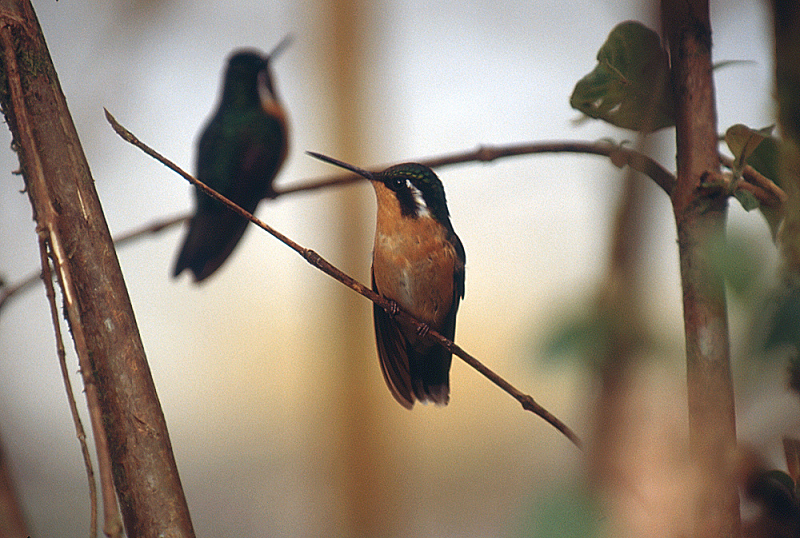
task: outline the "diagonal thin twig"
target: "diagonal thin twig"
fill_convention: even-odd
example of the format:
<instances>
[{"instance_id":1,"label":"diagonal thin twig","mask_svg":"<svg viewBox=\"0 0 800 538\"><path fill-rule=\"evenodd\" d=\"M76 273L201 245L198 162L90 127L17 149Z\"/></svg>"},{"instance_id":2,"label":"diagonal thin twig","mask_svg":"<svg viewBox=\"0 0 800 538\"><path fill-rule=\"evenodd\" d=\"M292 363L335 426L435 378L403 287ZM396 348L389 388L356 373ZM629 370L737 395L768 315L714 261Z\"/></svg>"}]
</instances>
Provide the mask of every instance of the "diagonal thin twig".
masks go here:
<instances>
[{"instance_id":1,"label":"diagonal thin twig","mask_svg":"<svg viewBox=\"0 0 800 538\"><path fill-rule=\"evenodd\" d=\"M432 168L436 168L469 162L488 162L507 157L547 153L571 153L590 154L608 157L618 168L627 165L652 179L668 194L673 190L675 177L656 161L646 155L624 147L604 142L553 141L525 143L507 146L496 146L484 145L470 151L419 160L420 163ZM326 188L345 185L364 180L361 176L351 173L340 173L295 185L276 189L276 196L319 190ZM185 214L152 223L128 232L114 239L115 244L119 245L147 234L154 234L169 228L188 219L189 215ZM34 285L40 279L38 270L17 282L0 288L0 312L10 298Z\"/></svg>"},{"instance_id":2,"label":"diagonal thin twig","mask_svg":"<svg viewBox=\"0 0 800 538\"><path fill-rule=\"evenodd\" d=\"M747 163L742 169L742 177L747 181L741 186L754 194L759 200L759 202L769 207L779 208L788 198L786 192L768 178L759 172ZM727 168L733 170L735 166L734 160L724 155L719 155L720 163Z\"/></svg>"},{"instance_id":3,"label":"diagonal thin twig","mask_svg":"<svg viewBox=\"0 0 800 538\"><path fill-rule=\"evenodd\" d=\"M393 311L393 305L387 300L337 268L328 262L314 251L301 246L193 177L175 164L142 142L129 131L120 125L106 109L105 116L114 130L125 140L160 162L181 176L209 196L225 204L232 210L264 230L296 252L309 263L356 292L388 311ZM524 409L537 415L557 429L580 449L582 441L568 426L540 405L530 396L523 393L453 342L433 330L429 330L427 337L452 352L518 401ZM395 316L402 321L406 322L419 329L423 324L401 309Z\"/></svg>"},{"instance_id":4,"label":"diagonal thin twig","mask_svg":"<svg viewBox=\"0 0 800 538\"><path fill-rule=\"evenodd\" d=\"M668 194L672 192L675 182L675 176L652 158L635 150L604 142L552 141L524 143L508 146L497 146L483 145L473 150L444 156L420 159L420 163L432 168L436 168L469 162L490 162L505 157L550 153L569 153L590 154L607 157L620 168L626 165L650 178ZM743 170L744 181L739 187L750 191L763 205L778 209L788 197L781 188L747 164ZM276 189L276 196L295 194L354 183L363 180L360 175L349 173L339 173L311 181ZM190 219L189 212L169 218L158 220L129 231L115 238L115 244L120 246L145 235L156 234ZM13 296L30 288L40 280L40 272L36 271L15 283L0 287L0 311ZM732 160L720 155L720 162L728 168L732 167Z\"/></svg>"}]
</instances>

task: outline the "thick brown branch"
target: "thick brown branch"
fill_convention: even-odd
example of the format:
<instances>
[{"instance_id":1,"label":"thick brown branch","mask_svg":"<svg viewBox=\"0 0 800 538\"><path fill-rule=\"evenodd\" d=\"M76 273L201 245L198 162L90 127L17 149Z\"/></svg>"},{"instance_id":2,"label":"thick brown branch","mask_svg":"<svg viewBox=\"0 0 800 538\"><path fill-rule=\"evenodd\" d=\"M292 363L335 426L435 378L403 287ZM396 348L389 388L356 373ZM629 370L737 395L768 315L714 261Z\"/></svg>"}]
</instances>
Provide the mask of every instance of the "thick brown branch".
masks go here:
<instances>
[{"instance_id":1,"label":"thick brown branch","mask_svg":"<svg viewBox=\"0 0 800 538\"><path fill-rule=\"evenodd\" d=\"M145 144L117 122L107 110L106 117L113 128L122 138L137 147L181 176L209 196L223 203L238 214L247 219L301 255L308 263L388 311L392 311L393 305L387 300L331 264L314 251L301 246L193 177L175 164ZM577 446L581 447L581 441L570 428L536 402L531 396L524 394L453 342L435 331L429 329L427 338L441 345L463 360L517 400L525 409L534 413L556 428ZM402 310L395 315L398 319L420 329L423 324Z\"/></svg>"},{"instance_id":2,"label":"thick brown branch","mask_svg":"<svg viewBox=\"0 0 800 538\"><path fill-rule=\"evenodd\" d=\"M711 31L708 0L661 0L662 16L670 50L676 115L677 183L671 198L677 226L685 327L690 447L694 461L702 474L698 480L703 486L693 501L695 509L694 534L696 538L734 538L740 535L739 498L727 466L736 444L735 409L730 360L730 346L724 281L717 265L713 263L713 248L724 238L727 204L726 197L705 193L701 187L706 176L719 174L719 163L716 110L711 59Z\"/></svg>"},{"instance_id":3,"label":"thick brown branch","mask_svg":"<svg viewBox=\"0 0 800 538\"><path fill-rule=\"evenodd\" d=\"M0 101L18 149L23 174L39 232L46 235L64 301L65 310L81 368L99 458L110 448L114 469L107 474L116 485L128 537L164 535L192 537L193 531L163 416L147 362L128 294L89 168L32 6L28 0L0 0L0 38L4 74Z\"/></svg>"}]
</instances>

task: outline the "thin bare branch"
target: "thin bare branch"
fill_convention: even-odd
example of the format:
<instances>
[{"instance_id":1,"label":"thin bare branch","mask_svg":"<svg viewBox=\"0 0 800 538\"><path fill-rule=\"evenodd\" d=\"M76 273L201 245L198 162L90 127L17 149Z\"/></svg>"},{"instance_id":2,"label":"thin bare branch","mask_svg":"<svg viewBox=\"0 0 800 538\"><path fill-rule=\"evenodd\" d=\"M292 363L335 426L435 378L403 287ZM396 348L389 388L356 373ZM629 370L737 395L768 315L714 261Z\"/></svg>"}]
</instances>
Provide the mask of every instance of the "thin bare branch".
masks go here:
<instances>
[{"instance_id":1,"label":"thin bare branch","mask_svg":"<svg viewBox=\"0 0 800 538\"><path fill-rule=\"evenodd\" d=\"M238 214L247 219L295 251L310 264L389 312L397 307L387 300L337 268L324 259L316 252L301 246L193 177L175 164L142 142L129 131L119 124L106 109L106 117L113 128L123 139L137 147L181 176L209 196L223 203ZM446 348L514 398L527 410L537 415L557 429L577 446L581 448L581 442L577 435L564 423L540 405L530 396L523 393L450 340L433 330L428 330L427 338ZM420 329L423 324L401 309L395 316L400 320Z\"/></svg>"},{"instance_id":2,"label":"thin bare branch","mask_svg":"<svg viewBox=\"0 0 800 538\"><path fill-rule=\"evenodd\" d=\"M114 242L115 246L119 247L134 241L146 235L152 235L164 231L184 222L190 218L189 212L171 217L157 220L128 231L114 238ZM17 282L0 288L0 312L9 300L17 294L32 288L35 284L41 280L41 271L34 271Z\"/></svg>"},{"instance_id":3,"label":"thin bare branch","mask_svg":"<svg viewBox=\"0 0 800 538\"><path fill-rule=\"evenodd\" d=\"M58 310L50 267L48 244L43 232L39 237L39 242L41 265L41 279L45 285L46 295L49 303L52 323L54 328L57 353L63 381L66 390L68 403L79 442L88 480L90 499L90 531L89 536L93 538L97 535L98 505L97 500L97 490L94 472L83 426L75 399L66 362L66 353L61 330Z\"/></svg>"},{"instance_id":4,"label":"thin bare branch","mask_svg":"<svg viewBox=\"0 0 800 538\"><path fill-rule=\"evenodd\" d=\"M675 176L656 161L643 153L604 142L551 141L526 143L508 146L480 146L475 150L443 156L421 159L419 163L435 168L470 162L489 162L505 157L551 153L573 153L588 154L609 157L617 167L628 166L650 178L668 194L672 192L675 182ZM748 190L765 206L779 208L786 199L786 195L778 186L748 165L743 169L743 177L748 182L740 184L740 188ZM347 173L326 176L292 186L277 189L276 196L296 194L349 184L363 180L360 175ZM186 221L191 215L186 213L155 221L129 231L115 238L115 245L120 246L146 235L160 233ZM13 296L29 289L39 281L39 272L34 272L19 281L0 288L0 311ZM720 162L729 169L733 164L732 159L720 155Z\"/></svg>"},{"instance_id":5,"label":"thin bare branch","mask_svg":"<svg viewBox=\"0 0 800 538\"><path fill-rule=\"evenodd\" d=\"M606 142L553 141L549 142L534 142L503 146L482 145L474 150L443 156L421 159L420 163L432 168L437 168L470 162L490 162L501 158L548 153L574 153L596 155L610 158L616 166L621 167L627 165L649 177L668 194L672 192L675 182L675 176L650 157L634 150ZM279 189L277 195L290 194L341 185L363 180L359 175L349 173L327 176L317 180ZM375 168L383 170L387 166Z\"/></svg>"}]
</instances>

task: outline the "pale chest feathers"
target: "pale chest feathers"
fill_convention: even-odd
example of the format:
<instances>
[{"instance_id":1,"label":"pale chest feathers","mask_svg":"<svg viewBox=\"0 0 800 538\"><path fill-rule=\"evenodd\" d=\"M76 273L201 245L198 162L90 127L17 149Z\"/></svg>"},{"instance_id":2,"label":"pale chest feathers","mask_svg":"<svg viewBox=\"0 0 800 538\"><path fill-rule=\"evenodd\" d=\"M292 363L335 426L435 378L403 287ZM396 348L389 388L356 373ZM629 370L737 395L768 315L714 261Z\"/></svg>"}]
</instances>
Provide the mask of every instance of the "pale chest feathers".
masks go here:
<instances>
[{"instance_id":1,"label":"pale chest feathers","mask_svg":"<svg viewBox=\"0 0 800 538\"><path fill-rule=\"evenodd\" d=\"M454 274L458 260L457 253L448 239L446 230L430 216L425 215L415 218L391 218L379 212L373 254L373 272L378 292L398 303L401 308L434 328L440 327L447 316L454 298Z\"/></svg>"}]
</instances>

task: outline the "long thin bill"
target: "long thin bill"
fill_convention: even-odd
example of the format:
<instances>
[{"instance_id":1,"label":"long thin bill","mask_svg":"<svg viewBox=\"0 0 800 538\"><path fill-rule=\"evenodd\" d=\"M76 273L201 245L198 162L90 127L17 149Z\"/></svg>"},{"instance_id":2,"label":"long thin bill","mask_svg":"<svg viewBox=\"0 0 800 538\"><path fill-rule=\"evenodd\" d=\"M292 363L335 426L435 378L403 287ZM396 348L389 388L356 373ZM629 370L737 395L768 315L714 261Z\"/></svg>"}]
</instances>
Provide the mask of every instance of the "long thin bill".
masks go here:
<instances>
[{"instance_id":1,"label":"long thin bill","mask_svg":"<svg viewBox=\"0 0 800 538\"><path fill-rule=\"evenodd\" d=\"M358 174L370 180L375 180L375 175L371 172L366 170L333 158L322 154L310 151L306 151L307 154L313 157Z\"/></svg>"},{"instance_id":2,"label":"long thin bill","mask_svg":"<svg viewBox=\"0 0 800 538\"><path fill-rule=\"evenodd\" d=\"M269 53L267 57L270 60L272 60L284 50L292 41L294 37L290 34L286 34L278 43Z\"/></svg>"}]
</instances>

